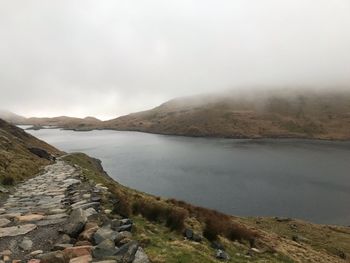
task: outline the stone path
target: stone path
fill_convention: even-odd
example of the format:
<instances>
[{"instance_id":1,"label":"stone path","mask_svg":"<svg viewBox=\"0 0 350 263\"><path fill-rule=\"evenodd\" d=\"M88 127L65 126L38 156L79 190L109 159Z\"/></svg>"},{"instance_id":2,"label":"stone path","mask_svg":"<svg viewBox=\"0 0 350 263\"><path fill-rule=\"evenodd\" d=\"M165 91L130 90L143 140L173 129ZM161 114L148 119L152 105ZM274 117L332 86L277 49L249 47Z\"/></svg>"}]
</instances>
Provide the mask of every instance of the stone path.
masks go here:
<instances>
[{"instance_id":1,"label":"stone path","mask_svg":"<svg viewBox=\"0 0 350 263\"><path fill-rule=\"evenodd\" d=\"M18 262L42 263L97 262L108 258L111 262L127 262L144 263L149 262L146 255L136 241L132 241L132 220L108 218L100 202L102 196L108 193L108 189L101 185L91 185L82 175L81 171L78 167L74 167L60 160L54 164L47 166L43 173L17 186L15 190L0 207L0 262L14 262L11 260L23 260Z\"/></svg>"}]
</instances>

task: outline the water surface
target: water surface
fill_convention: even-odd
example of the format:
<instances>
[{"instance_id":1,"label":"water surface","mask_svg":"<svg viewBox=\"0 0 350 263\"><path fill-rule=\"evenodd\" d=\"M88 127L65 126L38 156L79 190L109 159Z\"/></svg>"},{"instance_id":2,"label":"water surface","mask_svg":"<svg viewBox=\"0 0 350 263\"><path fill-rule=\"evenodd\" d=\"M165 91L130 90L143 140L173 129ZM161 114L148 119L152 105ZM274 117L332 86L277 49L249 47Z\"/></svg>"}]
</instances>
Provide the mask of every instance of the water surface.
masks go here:
<instances>
[{"instance_id":1,"label":"water surface","mask_svg":"<svg viewBox=\"0 0 350 263\"><path fill-rule=\"evenodd\" d=\"M117 181L127 186L149 193L166 197L172 197L190 202L197 205L216 209L229 214L245 216L284 216L304 219L318 223L339 224L350 225L350 142L337 142L298 140L246 140L195 138L157 135L133 132L103 131L79 132L48 129L29 132L35 136L67 152L82 152L102 160L105 170Z\"/></svg>"}]
</instances>

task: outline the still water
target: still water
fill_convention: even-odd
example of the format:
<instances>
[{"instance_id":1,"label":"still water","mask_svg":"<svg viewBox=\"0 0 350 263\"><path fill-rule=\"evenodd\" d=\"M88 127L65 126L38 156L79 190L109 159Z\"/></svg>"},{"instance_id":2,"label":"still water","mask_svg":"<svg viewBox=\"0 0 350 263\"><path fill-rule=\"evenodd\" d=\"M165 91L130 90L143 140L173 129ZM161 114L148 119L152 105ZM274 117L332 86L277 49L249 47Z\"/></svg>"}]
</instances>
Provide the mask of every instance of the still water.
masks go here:
<instances>
[{"instance_id":1,"label":"still water","mask_svg":"<svg viewBox=\"0 0 350 263\"><path fill-rule=\"evenodd\" d=\"M304 219L318 223L341 224L350 225L350 142L338 142L299 140L245 140L198 138L167 136L134 132L104 131L78 132L54 129L38 130L29 132L35 136L67 152L82 152L102 160L104 168L115 180L127 186L149 193L165 197L172 197L198 205L218 210L229 214L245 216L283 216Z\"/></svg>"}]
</instances>

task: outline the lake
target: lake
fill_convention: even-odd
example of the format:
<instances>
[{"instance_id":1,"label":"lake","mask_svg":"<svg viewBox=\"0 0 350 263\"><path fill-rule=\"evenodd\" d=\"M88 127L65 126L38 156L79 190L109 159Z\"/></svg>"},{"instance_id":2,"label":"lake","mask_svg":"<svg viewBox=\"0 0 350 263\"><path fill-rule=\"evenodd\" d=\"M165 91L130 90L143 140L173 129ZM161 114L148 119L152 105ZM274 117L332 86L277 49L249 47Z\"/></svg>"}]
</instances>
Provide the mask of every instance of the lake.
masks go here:
<instances>
[{"instance_id":1,"label":"lake","mask_svg":"<svg viewBox=\"0 0 350 263\"><path fill-rule=\"evenodd\" d=\"M280 216L298 218L320 223L350 225L350 142L337 142L287 139L283 140L250 140L199 138L169 136L132 132L123 132L106 130L102 131L78 132L53 129L45 129L37 131L28 131L33 135L67 152L82 152L102 160L104 168L115 180L127 186L149 193L165 197L171 197L209 208L215 209L229 214L243 216Z\"/></svg>"}]
</instances>

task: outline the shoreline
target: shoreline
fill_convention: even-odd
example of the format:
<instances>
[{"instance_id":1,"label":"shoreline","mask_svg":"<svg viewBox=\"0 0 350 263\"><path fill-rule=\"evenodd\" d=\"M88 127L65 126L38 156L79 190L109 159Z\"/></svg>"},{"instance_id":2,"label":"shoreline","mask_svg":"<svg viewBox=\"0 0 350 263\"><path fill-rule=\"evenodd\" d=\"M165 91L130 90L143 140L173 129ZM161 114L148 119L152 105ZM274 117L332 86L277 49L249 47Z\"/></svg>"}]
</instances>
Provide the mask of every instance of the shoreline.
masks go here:
<instances>
[{"instance_id":1,"label":"shoreline","mask_svg":"<svg viewBox=\"0 0 350 263\"><path fill-rule=\"evenodd\" d=\"M147 131L136 129L125 129L103 128L79 129L74 128L70 128L55 126L55 127L36 129L35 130L56 129L63 130L78 132L102 131L106 130L107 131L132 132L136 132L150 134L169 136L185 137L192 138L220 139L252 140L256 141L263 140L286 140L290 139L301 140L319 141L340 142L350 142L350 135L349 138L316 137L301 136L287 135L262 136L244 136L246 135L238 136L227 136L205 135L178 134L176 133L166 133ZM28 128L24 130L34 130L29 128ZM16 126L22 126L21 124Z\"/></svg>"}]
</instances>

